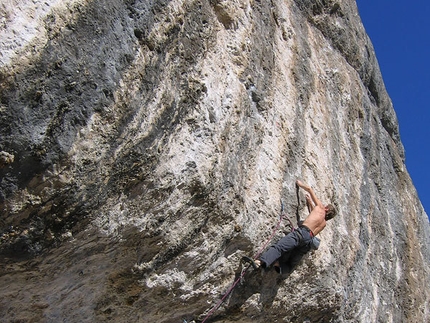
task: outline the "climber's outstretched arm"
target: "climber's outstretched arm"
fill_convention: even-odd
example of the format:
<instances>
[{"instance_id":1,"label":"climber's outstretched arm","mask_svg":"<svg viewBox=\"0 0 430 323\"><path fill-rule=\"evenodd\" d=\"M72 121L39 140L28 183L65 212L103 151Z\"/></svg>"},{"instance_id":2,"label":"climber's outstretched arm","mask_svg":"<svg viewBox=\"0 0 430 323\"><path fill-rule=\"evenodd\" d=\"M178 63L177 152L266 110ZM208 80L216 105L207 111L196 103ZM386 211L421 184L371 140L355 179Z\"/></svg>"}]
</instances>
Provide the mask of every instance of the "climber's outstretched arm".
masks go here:
<instances>
[{"instance_id":1,"label":"climber's outstretched arm","mask_svg":"<svg viewBox=\"0 0 430 323\"><path fill-rule=\"evenodd\" d=\"M312 211L314 208L315 207L312 201L311 202L311 198L309 194L306 194L306 200L309 213L312 212Z\"/></svg>"},{"instance_id":2,"label":"climber's outstretched arm","mask_svg":"<svg viewBox=\"0 0 430 323\"><path fill-rule=\"evenodd\" d=\"M299 180L297 180L296 183L299 187L303 188L305 191L309 193L313 203L316 205L317 205L324 208L324 206L321 201L317 198L312 188L308 185L304 183Z\"/></svg>"}]
</instances>

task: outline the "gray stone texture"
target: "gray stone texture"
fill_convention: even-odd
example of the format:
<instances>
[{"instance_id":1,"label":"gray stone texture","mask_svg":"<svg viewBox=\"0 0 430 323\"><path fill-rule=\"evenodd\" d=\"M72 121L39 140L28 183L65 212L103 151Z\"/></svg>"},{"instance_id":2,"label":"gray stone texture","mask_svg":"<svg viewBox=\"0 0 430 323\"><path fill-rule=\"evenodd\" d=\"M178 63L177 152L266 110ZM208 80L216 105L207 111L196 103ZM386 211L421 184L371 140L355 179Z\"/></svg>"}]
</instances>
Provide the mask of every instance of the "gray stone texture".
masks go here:
<instances>
[{"instance_id":1,"label":"gray stone texture","mask_svg":"<svg viewBox=\"0 0 430 323\"><path fill-rule=\"evenodd\" d=\"M386 91L372 45L362 25L355 0L296 0L292 1L224 0L63 0L10 0L0 3L0 212L0 316L7 322L201 322L235 280L241 270L240 257L257 253L269 238L278 221L283 200L285 214L295 223L306 216L304 193L296 191L295 179L310 183L323 202L336 204L340 214L322 231L320 249L309 254L291 275L279 276L274 272L250 271L206 322L425 322L430 320L430 237L429 222L405 166L405 156L392 103ZM273 240L281 237L288 229L284 220Z\"/></svg>"}]
</instances>

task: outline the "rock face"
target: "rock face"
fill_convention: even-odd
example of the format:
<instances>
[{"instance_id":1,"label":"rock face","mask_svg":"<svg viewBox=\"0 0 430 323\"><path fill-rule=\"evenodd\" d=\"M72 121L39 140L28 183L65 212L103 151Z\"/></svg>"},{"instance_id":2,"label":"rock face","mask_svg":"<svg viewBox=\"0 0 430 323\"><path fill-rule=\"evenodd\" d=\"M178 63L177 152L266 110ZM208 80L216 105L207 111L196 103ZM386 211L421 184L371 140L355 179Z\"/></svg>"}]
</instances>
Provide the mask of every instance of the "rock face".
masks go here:
<instances>
[{"instance_id":1,"label":"rock face","mask_svg":"<svg viewBox=\"0 0 430 323\"><path fill-rule=\"evenodd\" d=\"M29 1L11 0L0 5L1 184L0 199L1 266L0 315L8 322L181 322L185 321L236 322L419 322L430 321L430 274L429 223L404 164L404 153L392 104L384 86L371 42L364 31L354 0L284 1L228 0L100 0ZM311 184L323 202L336 204L340 214L322 231L320 249L309 254L291 275L250 271L219 308L208 315L241 272L240 257L257 253L269 238L279 219L281 204L293 223L307 215L303 191L297 194L294 182L299 178ZM285 220L272 241L282 236L287 229Z\"/></svg>"}]
</instances>

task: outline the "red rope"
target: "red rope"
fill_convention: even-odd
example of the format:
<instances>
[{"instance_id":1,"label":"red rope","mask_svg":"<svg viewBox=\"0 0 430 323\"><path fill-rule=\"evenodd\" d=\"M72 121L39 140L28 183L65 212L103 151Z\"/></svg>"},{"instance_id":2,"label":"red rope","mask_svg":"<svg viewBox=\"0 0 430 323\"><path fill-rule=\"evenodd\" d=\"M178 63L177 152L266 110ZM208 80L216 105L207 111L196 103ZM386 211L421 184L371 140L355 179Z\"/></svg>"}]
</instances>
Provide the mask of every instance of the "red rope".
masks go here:
<instances>
[{"instance_id":1,"label":"red rope","mask_svg":"<svg viewBox=\"0 0 430 323\"><path fill-rule=\"evenodd\" d=\"M212 308L201 323L203 323L217 310L232 291L235 288L239 281L241 281L244 276L246 272L250 267L252 265L248 265L244 270L242 270L241 274L231 286L224 295L221 299L216 305L216 306ZM259 251L254 255L253 259L256 260L261 254L265 249L270 241L272 240L280 226L282 221L286 215L282 214L279 220L277 225L273 231L271 236L270 237ZM292 229L294 232L294 227L290 219L288 218L287 218L290 223Z\"/></svg>"}]
</instances>

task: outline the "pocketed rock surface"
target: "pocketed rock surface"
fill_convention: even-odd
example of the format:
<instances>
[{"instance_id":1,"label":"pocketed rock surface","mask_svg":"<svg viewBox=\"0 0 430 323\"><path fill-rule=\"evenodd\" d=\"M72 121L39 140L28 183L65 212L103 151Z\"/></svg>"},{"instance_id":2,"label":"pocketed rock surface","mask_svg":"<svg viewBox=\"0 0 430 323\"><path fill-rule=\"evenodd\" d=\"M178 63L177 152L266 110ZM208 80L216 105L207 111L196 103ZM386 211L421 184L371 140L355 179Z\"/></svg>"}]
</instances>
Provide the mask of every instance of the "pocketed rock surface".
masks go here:
<instances>
[{"instance_id":1,"label":"pocketed rock surface","mask_svg":"<svg viewBox=\"0 0 430 323\"><path fill-rule=\"evenodd\" d=\"M384 85L373 48L363 26L354 0L309 1L207 0L82 0L46 1L11 0L0 3L0 209L0 315L6 322L202 322L335 322L425 322L430 320L430 246L429 222L404 163L405 156L393 107ZM276 231L283 201L285 215L295 224L307 214L303 190L297 194L295 182L298 178L310 184L324 203L334 203L340 213L320 235L320 249L309 254L290 275L279 276L274 272L247 271L244 278L216 311L210 312L241 273L240 257L256 255L274 232L273 242L289 230L286 219Z\"/></svg>"}]
</instances>

